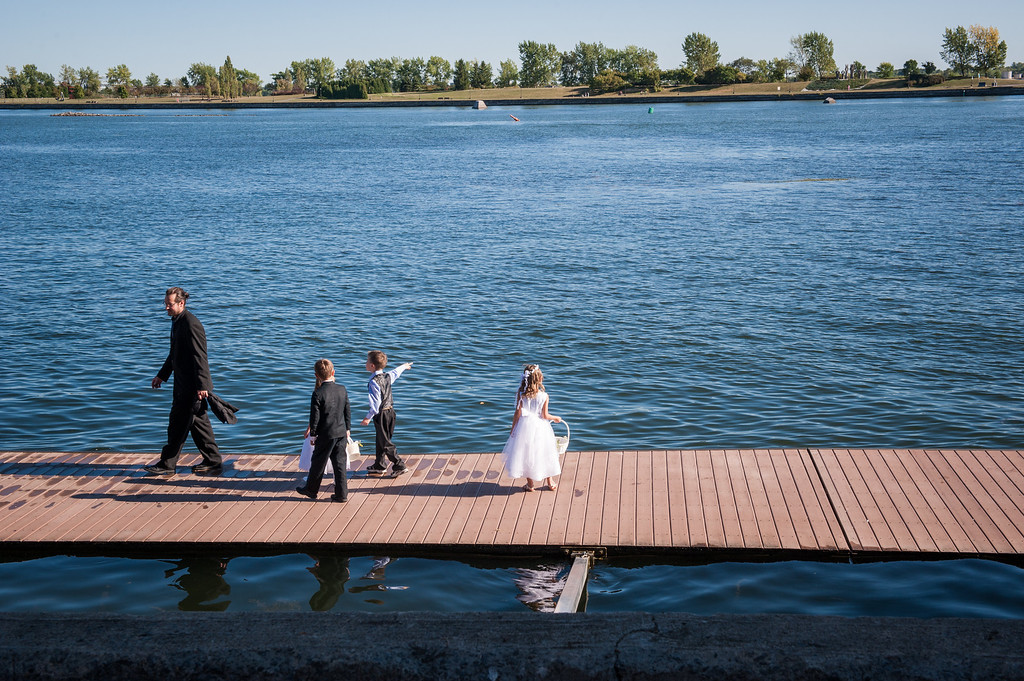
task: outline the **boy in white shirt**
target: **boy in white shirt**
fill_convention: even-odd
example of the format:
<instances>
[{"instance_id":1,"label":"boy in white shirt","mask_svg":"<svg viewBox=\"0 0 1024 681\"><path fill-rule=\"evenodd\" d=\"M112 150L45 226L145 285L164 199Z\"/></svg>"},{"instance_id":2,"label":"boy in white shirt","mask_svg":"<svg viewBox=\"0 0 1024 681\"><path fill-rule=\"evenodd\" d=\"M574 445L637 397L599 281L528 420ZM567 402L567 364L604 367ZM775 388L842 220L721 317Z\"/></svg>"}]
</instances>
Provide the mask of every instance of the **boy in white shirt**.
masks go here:
<instances>
[{"instance_id":1,"label":"boy in white shirt","mask_svg":"<svg viewBox=\"0 0 1024 681\"><path fill-rule=\"evenodd\" d=\"M368 473L383 474L387 468L385 457L392 462L392 473L396 475L406 472L406 466L403 460L398 456L396 447L392 441L395 425L395 414L391 386L402 374L412 366L411 362L400 365L397 369L385 373L384 369L387 365L387 355L381 351L376 350L368 352L365 368L373 374L368 383L368 392L370 408L361 424L366 425L373 421L375 429L375 448L376 456L374 464L367 468Z\"/></svg>"}]
</instances>

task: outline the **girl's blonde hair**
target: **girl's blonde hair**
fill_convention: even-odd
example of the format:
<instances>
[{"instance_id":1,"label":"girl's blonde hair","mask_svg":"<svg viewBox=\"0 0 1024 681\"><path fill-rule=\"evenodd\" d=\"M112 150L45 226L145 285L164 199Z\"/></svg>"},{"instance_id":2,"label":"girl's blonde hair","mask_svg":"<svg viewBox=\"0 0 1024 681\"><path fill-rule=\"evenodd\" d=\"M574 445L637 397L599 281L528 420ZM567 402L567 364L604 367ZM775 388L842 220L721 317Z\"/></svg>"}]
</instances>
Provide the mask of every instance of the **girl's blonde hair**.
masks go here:
<instances>
[{"instance_id":1,"label":"girl's blonde hair","mask_svg":"<svg viewBox=\"0 0 1024 681\"><path fill-rule=\"evenodd\" d=\"M538 365L534 364L527 364L524 368L518 393L521 397L532 397L544 390L543 383L543 375Z\"/></svg>"}]
</instances>

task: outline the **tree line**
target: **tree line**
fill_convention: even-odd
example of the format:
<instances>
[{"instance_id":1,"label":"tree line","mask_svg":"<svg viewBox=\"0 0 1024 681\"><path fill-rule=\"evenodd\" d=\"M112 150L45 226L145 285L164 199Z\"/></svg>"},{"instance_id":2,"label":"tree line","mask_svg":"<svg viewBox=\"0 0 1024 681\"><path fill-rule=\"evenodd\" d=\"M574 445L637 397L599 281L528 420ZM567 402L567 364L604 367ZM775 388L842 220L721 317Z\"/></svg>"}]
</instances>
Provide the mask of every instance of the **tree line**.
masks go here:
<instances>
[{"instance_id":1,"label":"tree line","mask_svg":"<svg viewBox=\"0 0 1024 681\"><path fill-rule=\"evenodd\" d=\"M763 59L741 58L722 64L717 41L698 31L686 36L681 44L684 60L677 69L661 70L655 52L632 44L621 49L607 47L602 43L578 43L572 50L560 51L554 44L523 40L518 46L520 60L502 60L496 69L486 61L459 59L452 63L442 57L347 60L341 67L328 57L295 61L264 83L257 73L234 67L229 56L221 67L195 62L182 77L162 80L153 72L140 81L124 63L107 69L105 85L96 70L62 65L57 77L41 72L31 63L19 71L9 65L2 84L7 97L86 98L104 94L118 97L192 95L230 99L241 96L315 93L318 97L356 99L379 93L519 87L586 86L594 94L633 89L657 91L663 87L696 84L712 85L838 79L896 78L898 69L884 61L873 71L857 60L841 69L835 63L833 41L820 31L792 36L788 55ZM945 28L939 55L951 68L943 73L930 61L907 60L898 73L909 80L929 85L953 71L964 77L969 71L987 75L1004 66L1008 49L995 27ZM1010 67L1015 71L1024 70L1024 64L1016 62Z\"/></svg>"}]
</instances>

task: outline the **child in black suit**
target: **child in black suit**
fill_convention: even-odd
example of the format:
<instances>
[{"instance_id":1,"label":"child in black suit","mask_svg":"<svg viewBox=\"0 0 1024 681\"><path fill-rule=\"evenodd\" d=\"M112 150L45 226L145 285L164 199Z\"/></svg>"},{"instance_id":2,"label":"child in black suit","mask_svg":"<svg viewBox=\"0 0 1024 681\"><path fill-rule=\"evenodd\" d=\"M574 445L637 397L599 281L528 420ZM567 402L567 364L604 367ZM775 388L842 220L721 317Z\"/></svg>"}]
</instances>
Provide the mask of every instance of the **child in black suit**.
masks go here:
<instances>
[{"instance_id":1,"label":"child in black suit","mask_svg":"<svg viewBox=\"0 0 1024 681\"><path fill-rule=\"evenodd\" d=\"M310 436L314 446L306 485L295 488L298 493L311 499L315 499L319 490L328 458L334 468L335 492L331 497L332 502L347 502L347 459L345 449L350 436L351 419L349 399L345 387L336 383L334 367L330 360L321 359L316 362L314 368L318 384L311 397L309 425L304 436Z\"/></svg>"}]
</instances>

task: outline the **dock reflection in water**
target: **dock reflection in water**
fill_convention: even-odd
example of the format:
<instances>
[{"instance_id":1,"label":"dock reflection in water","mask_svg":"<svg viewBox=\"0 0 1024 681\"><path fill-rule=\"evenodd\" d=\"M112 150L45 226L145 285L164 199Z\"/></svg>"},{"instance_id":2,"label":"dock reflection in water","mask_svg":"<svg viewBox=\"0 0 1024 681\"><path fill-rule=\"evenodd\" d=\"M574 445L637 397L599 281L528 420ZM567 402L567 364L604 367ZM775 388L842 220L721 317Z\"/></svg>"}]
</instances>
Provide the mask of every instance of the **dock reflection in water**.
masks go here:
<instances>
[{"instance_id":1,"label":"dock reflection in water","mask_svg":"<svg viewBox=\"0 0 1024 681\"><path fill-rule=\"evenodd\" d=\"M531 563L509 559L476 559L473 563L416 557L352 556L328 553L316 556L298 554L252 557L194 557L172 560L54 556L0 564L0 612L109 612L143 614L176 609L184 611L445 612L552 611L571 564L549 560ZM761 563L714 562L657 564L635 560L597 561L590 575L586 609L590 612L687 612L702 615L721 613L786 613L820 615L864 616L1024 618L1024 572L1019 565L978 559L852 563L846 562L785 561Z\"/></svg>"}]
</instances>

